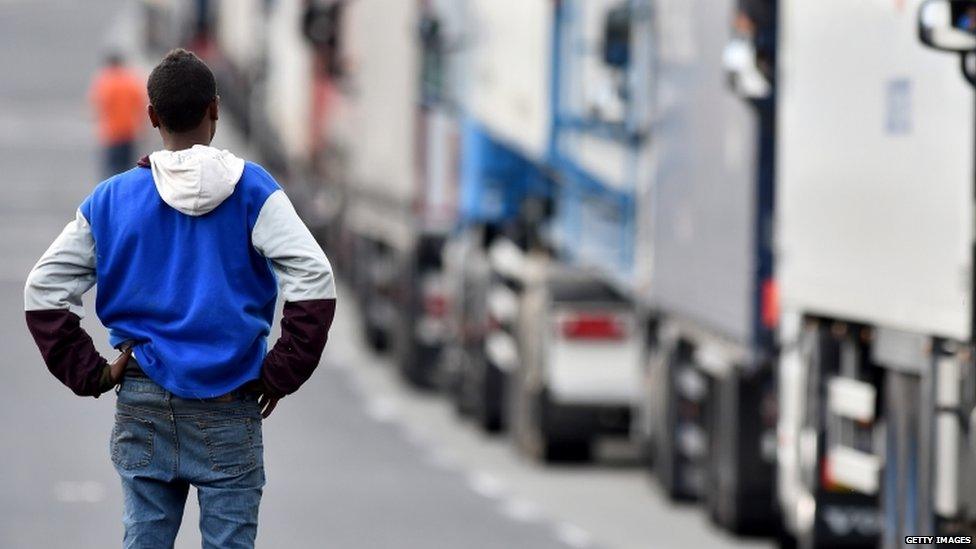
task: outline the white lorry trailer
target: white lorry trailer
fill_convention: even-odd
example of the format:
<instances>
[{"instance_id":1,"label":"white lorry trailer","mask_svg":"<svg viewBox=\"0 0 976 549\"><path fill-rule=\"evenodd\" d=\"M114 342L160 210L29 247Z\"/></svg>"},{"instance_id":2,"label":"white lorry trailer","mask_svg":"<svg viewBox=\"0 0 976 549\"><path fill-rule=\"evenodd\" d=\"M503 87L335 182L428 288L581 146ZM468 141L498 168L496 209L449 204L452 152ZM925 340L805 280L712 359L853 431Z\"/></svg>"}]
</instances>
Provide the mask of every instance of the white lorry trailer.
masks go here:
<instances>
[{"instance_id":1,"label":"white lorry trailer","mask_svg":"<svg viewBox=\"0 0 976 549\"><path fill-rule=\"evenodd\" d=\"M972 524L974 497L970 428L974 403L972 346L974 209L973 192L974 113L972 92L960 76L958 59L926 49L916 38L916 16L921 2L852 2L845 0L784 0L781 9L776 236L781 310L778 398L778 497L787 527L805 547L831 547L880 542L886 547L900 547L908 535L946 534Z\"/></svg>"},{"instance_id":2,"label":"white lorry trailer","mask_svg":"<svg viewBox=\"0 0 976 549\"><path fill-rule=\"evenodd\" d=\"M283 177L298 209L349 276L363 311L363 331L372 347L391 350L404 377L417 386L432 386L444 333L444 290L440 275L440 248L454 220L456 182L452 178L450 108L425 103L428 80L440 67L428 65L436 37L423 34L425 9L452 13L438 2L403 1L283 0L271 3L255 1L230 2L225 0L215 5L215 68L227 96L225 101L239 118L270 168ZM438 33L457 32L450 26L457 17L443 19Z\"/></svg>"},{"instance_id":3,"label":"white lorry trailer","mask_svg":"<svg viewBox=\"0 0 976 549\"><path fill-rule=\"evenodd\" d=\"M626 434L636 393L640 336L629 292L633 269L634 186L637 152L646 143L639 138L634 105L646 105L646 96L630 69L630 28L633 2L605 1L469 1L468 76L462 103L464 123L459 230L450 254L463 272L456 298L458 335L449 361L454 397L462 411L471 413L484 428L499 428L510 418L518 449L541 460L588 456L594 439L604 434ZM608 55L606 40L614 42Z\"/></svg>"},{"instance_id":4,"label":"white lorry trailer","mask_svg":"<svg viewBox=\"0 0 976 549\"><path fill-rule=\"evenodd\" d=\"M773 485L774 475L775 397L773 375L775 360L772 261L774 78L776 22L774 1L656 0L652 2L657 32L654 69L650 83L655 95L653 197L642 216L654 223L649 241L652 263L649 291L644 297L649 306L645 383L638 431L647 443L656 474L667 494L676 499L703 498L713 520L735 531L770 531L776 526Z\"/></svg>"},{"instance_id":5,"label":"white lorry trailer","mask_svg":"<svg viewBox=\"0 0 976 549\"><path fill-rule=\"evenodd\" d=\"M546 160L550 189L551 217L546 221L545 242L550 254L531 256L523 277L524 288L518 334L521 361L512 378L511 404L515 442L524 453L541 458L584 457L590 455L594 440L607 435L627 435L638 391L641 337L634 299L637 271L635 266L636 200L639 177L650 159L648 132L650 96L646 83L650 69L650 15L647 1L568 0L557 3L553 13L552 57L550 61L552 127Z\"/></svg>"}]
</instances>

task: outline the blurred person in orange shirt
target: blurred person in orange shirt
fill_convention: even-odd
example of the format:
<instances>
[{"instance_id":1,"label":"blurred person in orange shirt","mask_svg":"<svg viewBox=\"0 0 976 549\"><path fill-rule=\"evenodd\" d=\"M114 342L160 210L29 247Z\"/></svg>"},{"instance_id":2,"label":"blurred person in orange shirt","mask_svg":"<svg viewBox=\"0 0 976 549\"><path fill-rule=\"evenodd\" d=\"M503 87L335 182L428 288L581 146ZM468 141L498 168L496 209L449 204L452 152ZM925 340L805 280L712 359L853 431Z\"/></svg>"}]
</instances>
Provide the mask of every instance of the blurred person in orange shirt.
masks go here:
<instances>
[{"instance_id":1,"label":"blurred person in orange shirt","mask_svg":"<svg viewBox=\"0 0 976 549\"><path fill-rule=\"evenodd\" d=\"M111 53L106 58L105 65L96 76L89 91L89 98L98 119L98 134L103 150L103 174L106 178L134 167L135 157L135 143L143 127L147 102L144 80L133 70L126 66L121 55L117 53Z\"/></svg>"}]
</instances>

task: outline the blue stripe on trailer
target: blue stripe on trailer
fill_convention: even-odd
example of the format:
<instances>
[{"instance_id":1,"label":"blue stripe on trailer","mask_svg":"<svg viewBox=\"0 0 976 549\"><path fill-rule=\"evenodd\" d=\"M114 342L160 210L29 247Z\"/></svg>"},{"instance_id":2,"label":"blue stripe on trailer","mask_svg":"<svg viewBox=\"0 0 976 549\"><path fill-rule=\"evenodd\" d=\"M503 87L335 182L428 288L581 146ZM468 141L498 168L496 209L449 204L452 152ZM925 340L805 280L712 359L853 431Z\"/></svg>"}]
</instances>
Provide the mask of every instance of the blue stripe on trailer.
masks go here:
<instances>
[{"instance_id":1,"label":"blue stripe on trailer","mask_svg":"<svg viewBox=\"0 0 976 549\"><path fill-rule=\"evenodd\" d=\"M463 226L479 223L497 223L515 218L519 213L524 199L529 196L545 196L548 191L544 175L537 166L512 148L493 138L483 126L470 116L464 116L462 124L462 142L459 209L460 209L459 223Z\"/></svg>"},{"instance_id":2,"label":"blue stripe on trailer","mask_svg":"<svg viewBox=\"0 0 976 549\"><path fill-rule=\"evenodd\" d=\"M558 174L555 203L556 212L553 237L559 252L567 260L585 266L598 268L623 283L633 275L636 228L636 202L632 192L618 190L608 187L573 162L561 159L555 166Z\"/></svg>"}]
</instances>

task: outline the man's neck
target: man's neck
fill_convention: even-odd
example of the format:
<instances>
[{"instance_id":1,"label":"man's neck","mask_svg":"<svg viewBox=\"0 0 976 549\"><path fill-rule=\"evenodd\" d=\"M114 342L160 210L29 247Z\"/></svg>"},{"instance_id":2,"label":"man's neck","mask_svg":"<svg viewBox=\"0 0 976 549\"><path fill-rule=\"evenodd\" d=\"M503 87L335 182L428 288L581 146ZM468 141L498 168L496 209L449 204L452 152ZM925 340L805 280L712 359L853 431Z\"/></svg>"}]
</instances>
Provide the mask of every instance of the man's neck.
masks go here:
<instances>
[{"instance_id":1,"label":"man's neck","mask_svg":"<svg viewBox=\"0 0 976 549\"><path fill-rule=\"evenodd\" d=\"M201 127L193 131L178 134L170 133L161 135L163 141L163 145L166 150L174 151L183 150L191 148L195 145L200 145L209 146L211 142L211 133L210 128L205 128Z\"/></svg>"},{"instance_id":2,"label":"man's neck","mask_svg":"<svg viewBox=\"0 0 976 549\"><path fill-rule=\"evenodd\" d=\"M164 140L163 144L165 149L171 151L178 151L192 148L195 145L200 145L209 146L209 140L191 139L175 139L171 140Z\"/></svg>"}]
</instances>

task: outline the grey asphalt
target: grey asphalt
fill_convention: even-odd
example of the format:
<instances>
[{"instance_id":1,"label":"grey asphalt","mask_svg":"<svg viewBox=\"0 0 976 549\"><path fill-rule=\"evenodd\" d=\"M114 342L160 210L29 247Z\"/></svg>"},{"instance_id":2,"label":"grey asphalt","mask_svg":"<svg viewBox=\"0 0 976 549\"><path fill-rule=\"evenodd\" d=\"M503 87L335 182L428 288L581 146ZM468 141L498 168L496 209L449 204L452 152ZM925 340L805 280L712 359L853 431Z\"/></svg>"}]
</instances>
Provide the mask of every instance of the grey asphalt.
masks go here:
<instances>
[{"instance_id":1,"label":"grey asphalt","mask_svg":"<svg viewBox=\"0 0 976 549\"><path fill-rule=\"evenodd\" d=\"M393 381L383 360L364 353L355 330L354 311L342 306L323 366L299 394L283 401L265 428L268 485L262 507L259 546L298 548L501 548L738 546L742 543L713 530L695 509L665 505L639 468L618 466L548 470L513 458L502 440L481 438L455 420L440 400L403 390ZM2 373L0 391L0 548L87 549L120 546L121 493L107 453L115 397L77 398L48 374L24 325L22 290L27 271L98 181L97 148L84 93L103 53L103 43L126 3L121 1L0 0L0 332ZM177 547L199 547L192 496ZM105 355L110 355L104 331L91 313L84 323ZM222 142L234 142L233 130L223 129Z\"/></svg>"}]
</instances>

